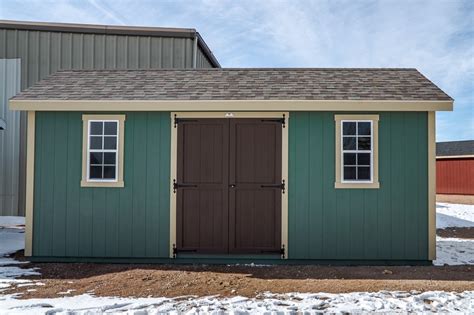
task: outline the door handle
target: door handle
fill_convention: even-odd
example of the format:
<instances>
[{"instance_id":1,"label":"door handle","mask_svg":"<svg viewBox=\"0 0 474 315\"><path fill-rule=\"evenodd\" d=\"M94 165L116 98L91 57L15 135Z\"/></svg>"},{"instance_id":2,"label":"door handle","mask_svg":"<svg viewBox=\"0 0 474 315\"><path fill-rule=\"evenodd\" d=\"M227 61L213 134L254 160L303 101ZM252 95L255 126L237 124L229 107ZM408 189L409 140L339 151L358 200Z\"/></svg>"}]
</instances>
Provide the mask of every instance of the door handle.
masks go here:
<instances>
[{"instance_id":1,"label":"door handle","mask_svg":"<svg viewBox=\"0 0 474 315\"><path fill-rule=\"evenodd\" d=\"M236 184L230 184L229 187L231 188L235 188L236 186Z\"/></svg>"}]
</instances>

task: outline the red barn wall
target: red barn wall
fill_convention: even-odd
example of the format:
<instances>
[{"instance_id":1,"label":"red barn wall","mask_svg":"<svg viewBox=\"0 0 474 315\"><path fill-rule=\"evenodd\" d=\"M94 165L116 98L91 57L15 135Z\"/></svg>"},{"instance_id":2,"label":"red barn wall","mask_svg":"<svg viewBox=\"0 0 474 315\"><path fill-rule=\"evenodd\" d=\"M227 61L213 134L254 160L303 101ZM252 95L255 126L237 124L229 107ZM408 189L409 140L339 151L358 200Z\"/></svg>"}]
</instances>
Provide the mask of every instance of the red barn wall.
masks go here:
<instances>
[{"instance_id":1,"label":"red barn wall","mask_svg":"<svg viewBox=\"0 0 474 315\"><path fill-rule=\"evenodd\" d=\"M451 194L474 195L474 158L463 158L459 159L437 159L436 164L436 190L437 194Z\"/></svg>"}]
</instances>

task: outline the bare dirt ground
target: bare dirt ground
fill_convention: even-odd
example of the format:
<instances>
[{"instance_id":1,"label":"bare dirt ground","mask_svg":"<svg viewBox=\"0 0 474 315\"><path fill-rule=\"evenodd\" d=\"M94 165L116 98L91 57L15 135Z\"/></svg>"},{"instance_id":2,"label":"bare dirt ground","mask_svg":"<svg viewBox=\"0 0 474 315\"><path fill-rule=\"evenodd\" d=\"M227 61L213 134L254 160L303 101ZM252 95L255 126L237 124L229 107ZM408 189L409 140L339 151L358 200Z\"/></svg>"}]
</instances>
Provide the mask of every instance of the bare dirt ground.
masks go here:
<instances>
[{"instance_id":1,"label":"bare dirt ground","mask_svg":"<svg viewBox=\"0 0 474 315\"><path fill-rule=\"evenodd\" d=\"M29 277L45 284L41 286L14 287L6 293L22 292L21 298L47 298L58 297L70 290L69 296L87 293L93 293L98 296L147 297L174 297L188 295L205 296L210 295L233 296L238 295L253 297L268 290L275 293L300 292L319 292L340 293L358 291L398 290L405 291L415 290L420 291L440 290L461 292L467 290L474 290L474 266L446 266L440 267L430 266L410 267L406 266L388 267L380 267L304 266L275 266L175 265L85 264L81 263L34 263L24 267L39 267L42 276ZM26 291L33 288L37 291Z\"/></svg>"},{"instance_id":2,"label":"bare dirt ground","mask_svg":"<svg viewBox=\"0 0 474 315\"><path fill-rule=\"evenodd\" d=\"M441 229L437 229L437 235L446 238L457 238L470 239L474 239L474 228L472 227L448 227L450 228Z\"/></svg>"}]
</instances>

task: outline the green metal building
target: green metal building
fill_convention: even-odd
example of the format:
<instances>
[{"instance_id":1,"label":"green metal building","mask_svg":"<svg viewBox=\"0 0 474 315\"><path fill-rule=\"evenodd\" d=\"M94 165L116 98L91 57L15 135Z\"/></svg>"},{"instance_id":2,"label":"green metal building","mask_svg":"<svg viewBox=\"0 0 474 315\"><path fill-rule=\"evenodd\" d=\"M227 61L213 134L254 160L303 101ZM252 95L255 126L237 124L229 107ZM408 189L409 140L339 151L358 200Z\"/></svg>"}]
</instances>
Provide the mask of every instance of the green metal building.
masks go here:
<instances>
[{"instance_id":1,"label":"green metal building","mask_svg":"<svg viewBox=\"0 0 474 315\"><path fill-rule=\"evenodd\" d=\"M216 263L249 262L357 264L427 264L435 258L435 111L452 110L453 100L415 69L211 69L171 70L81 70L59 71L34 85L10 100L10 109L27 111L29 124L27 166L26 255L37 261L58 261Z\"/></svg>"},{"instance_id":2,"label":"green metal building","mask_svg":"<svg viewBox=\"0 0 474 315\"><path fill-rule=\"evenodd\" d=\"M48 23L0 20L0 116L9 126L8 131L0 133L0 215L24 215L25 203L26 131L26 113L13 113L8 111L7 100L15 94L60 69L139 69L162 68L205 68L220 67L218 62L196 29L149 27Z\"/></svg>"}]
</instances>

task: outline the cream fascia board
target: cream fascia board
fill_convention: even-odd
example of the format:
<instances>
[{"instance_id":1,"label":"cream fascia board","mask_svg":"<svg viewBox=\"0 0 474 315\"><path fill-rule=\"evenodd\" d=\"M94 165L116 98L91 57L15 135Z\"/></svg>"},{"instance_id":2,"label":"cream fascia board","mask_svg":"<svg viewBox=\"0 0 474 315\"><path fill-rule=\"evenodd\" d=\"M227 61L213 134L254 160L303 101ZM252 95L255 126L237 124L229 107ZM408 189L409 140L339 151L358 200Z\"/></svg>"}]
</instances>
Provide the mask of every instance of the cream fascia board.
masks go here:
<instances>
[{"instance_id":1,"label":"cream fascia board","mask_svg":"<svg viewBox=\"0 0 474 315\"><path fill-rule=\"evenodd\" d=\"M378 163L378 144L379 140L378 136L379 120L379 115L349 114L347 115L335 115L334 119L335 121L335 182L334 187L337 189L380 189ZM341 121L351 120L372 121L372 182L342 182L342 149L341 136L342 132Z\"/></svg>"},{"instance_id":2,"label":"cream fascia board","mask_svg":"<svg viewBox=\"0 0 474 315\"><path fill-rule=\"evenodd\" d=\"M453 101L436 101L372 100L21 100L11 99L9 105L11 110L71 111L202 111L301 111L453 111Z\"/></svg>"},{"instance_id":3,"label":"cream fascia board","mask_svg":"<svg viewBox=\"0 0 474 315\"><path fill-rule=\"evenodd\" d=\"M83 135L82 158L82 172L81 187L87 187L120 188L124 187L124 179L123 175L124 163L124 125L126 117L125 115L99 115L89 114L87 115L82 115L83 125ZM117 153L118 157L117 170L117 181L90 181L87 179L88 161L88 126L90 120L114 120L119 122L118 137L118 144Z\"/></svg>"}]
</instances>

